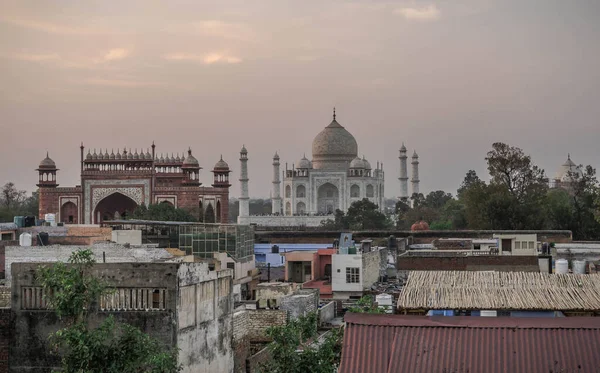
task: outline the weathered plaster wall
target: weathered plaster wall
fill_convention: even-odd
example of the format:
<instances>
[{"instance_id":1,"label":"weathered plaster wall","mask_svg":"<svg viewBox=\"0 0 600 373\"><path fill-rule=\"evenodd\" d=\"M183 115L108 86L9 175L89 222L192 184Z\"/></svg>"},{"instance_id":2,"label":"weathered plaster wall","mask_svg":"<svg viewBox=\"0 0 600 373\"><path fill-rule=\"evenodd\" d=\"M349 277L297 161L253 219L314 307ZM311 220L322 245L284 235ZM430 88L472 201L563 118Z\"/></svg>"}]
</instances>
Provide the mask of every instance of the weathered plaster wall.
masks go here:
<instances>
[{"instance_id":1,"label":"weathered plaster wall","mask_svg":"<svg viewBox=\"0 0 600 373\"><path fill-rule=\"evenodd\" d=\"M189 373L234 372L232 340L233 341L233 270L209 271L207 263L185 263L180 266L177 274L180 297L177 318L178 329L177 334L177 345L179 349L179 361L184 367L182 372Z\"/></svg>"},{"instance_id":2,"label":"weathered plaster wall","mask_svg":"<svg viewBox=\"0 0 600 373\"><path fill-rule=\"evenodd\" d=\"M334 318L335 318L336 306L336 302L332 301L324 305L319 308L319 321L321 325L325 324L329 322Z\"/></svg>"},{"instance_id":3,"label":"weathered plaster wall","mask_svg":"<svg viewBox=\"0 0 600 373\"><path fill-rule=\"evenodd\" d=\"M297 287L295 283L289 283L274 282L270 283L262 283L258 284L256 291L256 299L258 300L260 308L266 308L268 305L268 303L274 300L276 304L271 305L271 308L279 304L279 299L285 296L290 295L294 293Z\"/></svg>"},{"instance_id":4,"label":"weathered plaster wall","mask_svg":"<svg viewBox=\"0 0 600 373\"><path fill-rule=\"evenodd\" d=\"M375 283L379 281L379 276L384 275L387 267L387 249L380 249L376 250L362 254L362 285L363 289L369 289Z\"/></svg>"},{"instance_id":5,"label":"weathered plaster wall","mask_svg":"<svg viewBox=\"0 0 600 373\"><path fill-rule=\"evenodd\" d=\"M301 316L303 316L311 312L317 312L319 301L319 293L318 289L302 289L296 294L280 298L280 309L288 311L288 317L291 319L295 319Z\"/></svg>"},{"instance_id":6,"label":"weathered plaster wall","mask_svg":"<svg viewBox=\"0 0 600 373\"><path fill-rule=\"evenodd\" d=\"M140 262L151 262L158 259L164 260L174 257L164 249L148 248L126 248L122 245L107 243L105 244L96 244L92 246L60 246L62 245L39 247L41 246L29 247L12 246L6 247L5 260L5 274L8 286L11 281L11 267L13 263L50 262L66 262L72 253L78 250L87 249L92 250L98 263L103 263L103 252L107 263Z\"/></svg>"}]
</instances>

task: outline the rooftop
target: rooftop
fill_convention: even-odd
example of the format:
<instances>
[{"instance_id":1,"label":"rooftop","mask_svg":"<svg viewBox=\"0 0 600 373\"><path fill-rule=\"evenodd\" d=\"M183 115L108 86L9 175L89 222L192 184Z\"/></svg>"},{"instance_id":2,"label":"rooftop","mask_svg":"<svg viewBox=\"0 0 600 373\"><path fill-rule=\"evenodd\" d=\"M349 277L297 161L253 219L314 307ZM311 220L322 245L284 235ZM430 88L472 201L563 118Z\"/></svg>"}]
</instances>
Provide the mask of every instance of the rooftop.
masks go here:
<instances>
[{"instance_id":1,"label":"rooftop","mask_svg":"<svg viewBox=\"0 0 600 373\"><path fill-rule=\"evenodd\" d=\"M554 372L590 372L597 371L600 354L600 318L589 317L544 319L536 318L440 317L428 317L347 313L345 317L346 324L339 372L387 373L404 372L418 373L455 372L517 373Z\"/></svg>"},{"instance_id":2,"label":"rooftop","mask_svg":"<svg viewBox=\"0 0 600 373\"><path fill-rule=\"evenodd\" d=\"M505 310L600 311L600 274L579 275L575 274L553 274L533 272L449 271L413 271L409 275L407 282L398 299L398 309L418 309Z\"/></svg>"}]
</instances>

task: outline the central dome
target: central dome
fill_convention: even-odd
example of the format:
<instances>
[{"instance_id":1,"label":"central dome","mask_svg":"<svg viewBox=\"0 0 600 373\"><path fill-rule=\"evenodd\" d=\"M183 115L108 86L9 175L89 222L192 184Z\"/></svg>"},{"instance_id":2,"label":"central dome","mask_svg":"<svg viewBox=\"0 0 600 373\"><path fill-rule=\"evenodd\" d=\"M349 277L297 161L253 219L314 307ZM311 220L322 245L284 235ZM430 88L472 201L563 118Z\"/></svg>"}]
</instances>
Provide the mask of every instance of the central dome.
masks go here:
<instances>
[{"instance_id":1,"label":"central dome","mask_svg":"<svg viewBox=\"0 0 600 373\"><path fill-rule=\"evenodd\" d=\"M319 133L315 138L312 145L313 168L318 169L339 169L347 168L350 162L357 157L358 151L358 145L353 135L337 122L335 116L335 110L332 122Z\"/></svg>"}]
</instances>

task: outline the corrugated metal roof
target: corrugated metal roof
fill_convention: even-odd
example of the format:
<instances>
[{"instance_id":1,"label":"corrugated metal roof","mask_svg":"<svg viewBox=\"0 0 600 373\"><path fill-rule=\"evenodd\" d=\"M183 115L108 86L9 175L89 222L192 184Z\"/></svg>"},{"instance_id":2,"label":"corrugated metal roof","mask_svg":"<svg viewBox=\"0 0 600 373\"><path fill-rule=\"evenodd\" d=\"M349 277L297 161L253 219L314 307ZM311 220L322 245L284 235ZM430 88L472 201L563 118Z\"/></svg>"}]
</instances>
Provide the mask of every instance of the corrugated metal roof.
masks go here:
<instances>
[{"instance_id":1,"label":"corrugated metal roof","mask_svg":"<svg viewBox=\"0 0 600 373\"><path fill-rule=\"evenodd\" d=\"M394 373L398 372L423 373L449 372L456 373L513 373L596 372L600 371L600 318L582 317L548 319L544 318L438 317L391 315L357 314L348 313L345 317L346 324L344 336L340 373Z\"/></svg>"}]
</instances>

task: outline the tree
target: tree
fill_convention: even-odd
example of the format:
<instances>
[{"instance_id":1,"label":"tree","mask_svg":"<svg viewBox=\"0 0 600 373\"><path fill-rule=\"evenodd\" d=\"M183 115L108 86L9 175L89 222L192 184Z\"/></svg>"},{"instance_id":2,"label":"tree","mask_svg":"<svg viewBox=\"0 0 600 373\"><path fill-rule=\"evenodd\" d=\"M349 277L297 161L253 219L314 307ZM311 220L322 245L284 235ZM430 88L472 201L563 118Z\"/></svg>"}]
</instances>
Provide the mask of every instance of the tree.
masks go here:
<instances>
[{"instance_id":1,"label":"tree","mask_svg":"<svg viewBox=\"0 0 600 373\"><path fill-rule=\"evenodd\" d=\"M452 194L440 190L434 191L429 193L425 198L423 205L437 210L441 209L447 202L453 199Z\"/></svg>"},{"instance_id":2,"label":"tree","mask_svg":"<svg viewBox=\"0 0 600 373\"><path fill-rule=\"evenodd\" d=\"M286 325L267 328L267 335L274 340L267 346L271 355L269 360L260 367L260 371L264 373L302 373L306 372L329 373L337 371L341 357L341 345L344 331L340 328L332 329L324 341L317 346L312 345L313 339L318 336L317 329L318 316L316 312L312 312L306 315L289 321ZM297 352L301 346L303 352Z\"/></svg>"},{"instance_id":3,"label":"tree","mask_svg":"<svg viewBox=\"0 0 600 373\"><path fill-rule=\"evenodd\" d=\"M385 309L381 308L376 305L372 296L370 295L363 295L356 303L356 304L348 309L348 312L357 313L364 313L381 314L385 314Z\"/></svg>"},{"instance_id":4,"label":"tree","mask_svg":"<svg viewBox=\"0 0 600 373\"><path fill-rule=\"evenodd\" d=\"M25 199L26 195L26 191L22 190L18 190L13 182L8 182L2 187L0 199L3 206L7 209L14 209Z\"/></svg>"},{"instance_id":5,"label":"tree","mask_svg":"<svg viewBox=\"0 0 600 373\"><path fill-rule=\"evenodd\" d=\"M599 206L596 201L599 193L598 188L598 181L596 177L596 170L592 167L588 165L587 167L579 166L582 171L581 173L569 171L568 174L570 180L568 191L571 198L572 212L572 216L573 220L571 229L575 238L581 240L591 240L600 238L600 224L593 218Z\"/></svg>"},{"instance_id":6,"label":"tree","mask_svg":"<svg viewBox=\"0 0 600 373\"><path fill-rule=\"evenodd\" d=\"M99 299L112 291L105 282L91 275L90 271L95 261L91 250L82 250L72 254L69 260L69 264L57 263L50 266L39 266L36 276L43 289L44 298L66 327L50 335L51 346L62 356L61 363L62 373L115 373L119 372L133 373L142 372L165 373L174 373L182 370L177 365L177 351L167 351L157 341L131 325L116 323L111 314L95 328L90 327L88 317L90 313L97 311Z\"/></svg>"},{"instance_id":7,"label":"tree","mask_svg":"<svg viewBox=\"0 0 600 373\"><path fill-rule=\"evenodd\" d=\"M377 205L366 198L362 199L362 200L353 202L346 213L347 224L350 229L360 230L373 229L384 229L390 226L387 218L379 209Z\"/></svg>"},{"instance_id":8,"label":"tree","mask_svg":"<svg viewBox=\"0 0 600 373\"><path fill-rule=\"evenodd\" d=\"M341 210L337 209L334 214L334 219L328 219L321 221L320 225L323 229L334 230L338 230L349 229L348 219L345 215Z\"/></svg>"},{"instance_id":9,"label":"tree","mask_svg":"<svg viewBox=\"0 0 600 373\"><path fill-rule=\"evenodd\" d=\"M170 221L193 222L198 220L191 213L184 209L175 208L174 206L169 203L161 203L157 204L151 204L147 207L143 204L138 206L133 212L130 219L160 221Z\"/></svg>"},{"instance_id":10,"label":"tree","mask_svg":"<svg viewBox=\"0 0 600 373\"><path fill-rule=\"evenodd\" d=\"M460 198L462 194L472 186L475 185L479 185L484 182L482 182L474 170L469 170L466 175L461 185L457 191L457 196Z\"/></svg>"}]
</instances>

